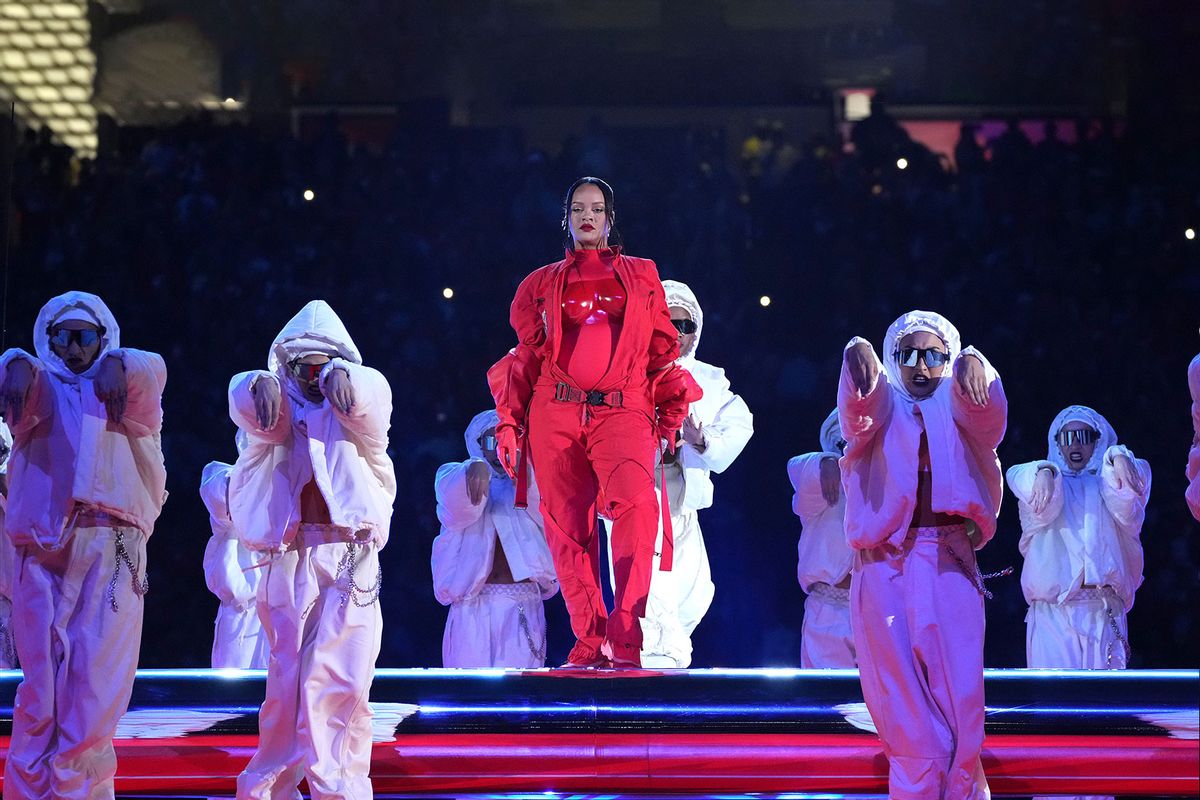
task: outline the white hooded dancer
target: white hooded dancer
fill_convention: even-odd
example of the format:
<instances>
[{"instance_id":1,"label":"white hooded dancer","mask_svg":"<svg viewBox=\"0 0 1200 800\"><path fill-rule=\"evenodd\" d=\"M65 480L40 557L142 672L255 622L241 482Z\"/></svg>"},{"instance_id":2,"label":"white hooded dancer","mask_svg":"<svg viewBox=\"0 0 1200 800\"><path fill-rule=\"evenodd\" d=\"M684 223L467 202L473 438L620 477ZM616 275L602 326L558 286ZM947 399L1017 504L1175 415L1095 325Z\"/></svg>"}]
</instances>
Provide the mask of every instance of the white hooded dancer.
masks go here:
<instances>
[{"instance_id":1,"label":"white hooded dancer","mask_svg":"<svg viewBox=\"0 0 1200 800\"><path fill-rule=\"evenodd\" d=\"M280 332L269 351L268 370L242 373L232 379L229 391L230 415L249 440L229 477L228 500L233 529L264 564L256 602L270 647L265 699L259 714L259 748L238 780L238 800L299 797L297 786L305 776L313 798L372 798L368 774L372 736L368 695L381 642L382 620L377 600L382 581L378 553L386 543L396 488L393 467L386 451L391 408L391 389L380 372L365 366L341 320L324 301L310 301Z\"/></svg>"},{"instance_id":2,"label":"white hooded dancer","mask_svg":"<svg viewBox=\"0 0 1200 800\"><path fill-rule=\"evenodd\" d=\"M215 461L206 465L202 471L200 494L210 516L211 535L206 545L203 562L207 586L220 602L215 620L211 664L212 668L265 669L268 663L267 641L256 607L257 590L263 570L255 568L259 558L242 544L233 528L228 506L228 484L233 465ZM238 431L239 451L245 449L245 434Z\"/></svg>"},{"instance_id":3,"label":"white hooded dancer","mask_svg":"<svg viewBox=\"0 0 1200 800\"><path fill-rule=\"evenodd\" d=\"M449 608L443 642L443 666L463 668L503 667L524 669L544 667L546 652L546 629L543 601L558 592L558 582L545 536L536 484L530 480L528 508L514 508L515 485L497 460L494 439L498 416L493 409L474 416L464 434L469 459L441 465L436 476L437 515L443 527L433 543L431 561L435 597Z\"/></svg>"},{"instance_id":4,"label":"white hooded dancer","mask_svg":"<svg viewBox=\"0 0 1200 800\"><path fill-rule=\"evenodd\" d=\"M15 561L15 549L8 537L0 534L0 669L16 669L18 664L11 626L12 596ZM0 488L0 529L3 525L4 511L7 500L7 478L8 460L12 446L12 436L6 424L0 419L0 480L3 484Z\"/></svg>"},{"instance_id":5,"label":"white hooded dancer","mask_svg":"<svg viewBox=\"0 0 1200 800\"><path fill-rule=\"evenodd\" d=\"M1068 406L1056 416L1048 431L1048 458L1011 467L1007 473L1009 485L1018 499L1022 529L1020 550L1024 558L1021 587L1030 606L1027 616L1027 661L1030 668L1125 669L1129 655L1126 615L1143 580L1143 553L1140 534L1151 484L1149 463L1136 457L1122 444L1105 418L1088 406Z\"/></svg>"},{"instance_id":6,"label":"white hooded dancer","mask_svg":"<svg viewBox=\"0 0 1200 800\"><path fill-rule=\"evenodd\" d=\"M849 444L841 462L847 541L855 551L851 588L851 617L863 695L889 760L889 797L896 799L983 800L990 796L981 760L984 731L983 656L985 594L974 553L993 537L1002 494L1002 477L996 451L1006 429L1007 403L998 374L975 348L960 349L959 331L947 320L934 312L912 311L898 318L886 332L882 363L867 341L855 337L846 346L838 396L840 427Z\"/></svg>"},{"instance_id":7,"label":"white hooded dancer","mask_svg":"<svg viewBox=\"0 0 1200 800\"><path fill-rule=\"evenodd\" d=\"M1192 399L1191 411L1194 433L1192 444L1189 453L1186 475L1189 483L1186 493L1186 499L1193 516L1200 522L1200 354L1189 363L1188 376L1189 387Z\"/></svg>"},{"instance_id":8,"label":"white hooded dancer","mask_svg":"<svg viewBox=\"0 0 1200 800\"><path fill-rule=\"evenodd\" d=\"M659 465L664 473L674 544L672 569L664 572L659 567L663 541L661 522L655 545L652 576L645 616L641 621L643 639L640 665L647 668L687 668L692 660L692 634L711 604L715 589L697 512L713 505L712 473L722 473L737 458L753 434L753 416L742 398L732 392L724 370L695 358L703 326L703 312L692 290L682 282L667 280L662 281L671 320L679 332L680 358L675 362L687 370L703 390L703 398L691 404L674 457L668 455ZM612 550L609 546L609 567L612 574ZM606 529L611 530L611 523L605 519Z\"/></svg>"},{"instance_id":9,"label":"white hooded dancer","mask_svg":"<svg viewBox=\"0 0 1200 800\"><path fill-rule=\"evenodd\" d=\"M841 483L839 461L846 445L835 408L822 424L820 439L822 451L793 457L788 463L788 474L794 490L792 508L804 526L798 545L798 581L807 595L802 624L801 667L807 669L855 668L857 664L850 619L849 593L852 552L846 541L844 526L845 499L840 487Z\"/></svg>"},{"instance_id":10,"label":"white hooded dancer","mask_svg":"<svg viewBox=\"0 0 1200 800\"><path fill-rule=\"evenodd\" d=\"M158 354L120 347L120 329L108 308L98 296L72 291L49 300L34 325L35 356L14 348L0 357L0 399L14 437L5 528L17 555L12 624L24 678L16 693L12 736L5 766L4 795L7 799L112 798L116 761L112 740L118 721L127 709L138 659L146 582L146 544L166 497L164 465L160 442L166 366Z\"/></svg>"}]
</instances>

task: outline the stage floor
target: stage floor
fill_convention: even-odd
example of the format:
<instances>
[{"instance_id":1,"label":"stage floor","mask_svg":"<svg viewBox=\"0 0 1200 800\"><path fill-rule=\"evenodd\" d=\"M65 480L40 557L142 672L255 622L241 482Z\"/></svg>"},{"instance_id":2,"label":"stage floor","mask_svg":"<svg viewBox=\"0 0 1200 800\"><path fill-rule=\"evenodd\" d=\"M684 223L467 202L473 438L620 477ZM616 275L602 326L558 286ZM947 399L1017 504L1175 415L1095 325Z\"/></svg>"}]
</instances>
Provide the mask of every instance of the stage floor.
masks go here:
<instances>
[{"instance_id":1,"label":"stage floor","mask_svg":"<svg viewBox=\"0 0 1200 800\"><path fill-rule=\"evenodd\" d=\"M645 671L379 669L371 693L375 720L371 774L378 797L494 798L498 800L602 800L679 797L797 800L809 797L879 797L886 789L886 764L853 670L810 671L785 669ZM983 764L995 797L1069 795L1200 796L1200 670L1106 672L990 670L985 672L987 711ZM233 780L255 748L264 676L260 671L151 670L138 672L130 708L117 729L118 792L129 797L219 797L232 795ZM13 694L21 673L0 673L0 758L7 750Z\"/></svg>"}]
</instances>

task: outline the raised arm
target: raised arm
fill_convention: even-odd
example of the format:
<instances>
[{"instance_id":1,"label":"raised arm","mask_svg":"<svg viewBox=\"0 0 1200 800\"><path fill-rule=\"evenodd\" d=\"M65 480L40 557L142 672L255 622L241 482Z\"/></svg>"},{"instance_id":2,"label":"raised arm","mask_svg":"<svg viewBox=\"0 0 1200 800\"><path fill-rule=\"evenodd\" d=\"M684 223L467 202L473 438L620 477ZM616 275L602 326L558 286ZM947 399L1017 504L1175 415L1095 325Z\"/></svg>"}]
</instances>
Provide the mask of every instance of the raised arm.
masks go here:
<instances>
[{"instance_id":1,"label":"raised arm","mask_svg":"<svg viewBox=\"0 0 1200 800\"><path fill-rule=\"evenodd\" d=\"M49 383L49 375L41 361L36 357L22 350L14 348L7 351L0 358L0 410L15 439L34 428L53 414L53 400Z\"/></svg>"},{"instance_id":2,"label":"raised arm","mask_svg":"<svg viewBox=\"0 0 1200 800\"><path fill-rule=\"evenodd\" d=\"M473 503L468 484L468 476L474 464L488 465L481 459L473 458L465 461L448 463L439 468L435 478L435 493L437 501L437 516L442 525L449 529L460 530L476 522L482 515L488 501L488 495L485 490L477 501Z\"/></svg>"},{"instance_id":3,"label":"raised arm","mask_svg":"<svg viewBox=\"0 0 1200 800\"><path fill-rule=\"evenodd\" d=\"M692 466L694 462L716 473L720 473L727 469L740 454L753 434L753 416L743 399L730 391L728 382L722 373L719 387L708 390L718 392L721 404L713 422L698 429L697 434L703 438L700 446L692 445L683 448L681 457L685 466Z\"/></svg>"},{"instance_id":4,"label":"raised arm","mask_svg":"<svg viewBox=\"0 0 1200 800\"><path fill-rule=\"evenodd\" d=\"M869 342L861 337L855 337L845 346L838 392L838 405L841 430L848 441L860 441L870 439L889 419L893 406L892 394L881 362Z\"/></svg>"},{"instance_id":5,"label":"raised arm","mask_svg":"<svg viewBox=\"0 0 1200 800\"><path fill-rule=\"evenodd\" d=\"M491 567L491 554L494 547L494 532L471 528L481 517L488 503L486 492L478 503L472 503L468 491L468 473L474 463L485 463L478 459L470 459L464 462L445 464L439 469L435 479L435 491L437 498L437 514L443 528L432 544L431 565L435 597L445 606L458 602L471 595L477 586L484 581Z\"/></svg>"},{"instance_id":6,"label":"raised arm","mask_svg":"<svg viewBox=\"0 0 1200 800\"><path fill-rule=\"evenodd\" d=\"M1100 471L1102 500L1124 535L1138 538L1145 516L1145 510L1151 487L1151 470L1147 461L1136 458L1130 450L1121 444L1108 447L1102 461Z\"/></svg>"},{"instance_id":7,"label":"raised arm","mask_svg":"<svg viewBox=\"0 0 1200 800\"><path fill-rule=\"evenodd\" d=\"M1029 536L1045 529L1061 516L1064 503L1061 471L1051 462L1042 460L1011 466L1006 475L1009 487L1017 498L1022 530L1020 548L1022 553L1026 552Z\"/></svg>"},{"instance_id":8,"label":"raised arm","mask_svg":"<svg viewBox=\"0 0 1200 800\"><path fill-rule=\"evenodd\" d=\"M334 357L321 371L320 386L332 410L347 431L357 435L363 443L377 451L386 450L388 432L392 410L392 395L389 382L378 370ZM338 384L342 379L336 374L340 370L346 377L344 384Z\"/></svg>"},{"instance_id":9,"label":"raised arm","mask_svg":"<svg viewBox=\"0 0 1200 800\"><path fill-rule=\"evenodd\" d=\"M124 427L129 434L135 436L146 436L161 431L163 415L161 401L167 378L165 362L159 354L130 348L121 348L108 351L104 356L104 360L113 359L120 361L124 374L125 395L122 413L118 424Z\"/></svg>"},{"instance_id":10,"label":"raised arm","mask_svg":"<svg viewBox=\"0 0 1200 800\"><path fill-rule=\"evenodd\" d=\"M839 457L836 453L816 452L793 457L787 464L788 475L794 491L792 502L792 510L805 526L811 520L836 505L840 496L840 476Z\"/></svg>"},{"instance_id":11,"label":"raised arm","mask_svg":"<svg viewBox=\"0 0 1200 800\"><path fill-rule=\"evenodd\" d=\"M997 448L1004 436L1007 422L1007 401L999 375L982 354L972 346L961 351L955 361L953 372L951 408L954 420L961 430L979 443L993 450Z\"/></svg>"},{"instance_id":12,"label":"raised arm","mask_svg":"<svg viewBox=\"0 0 1200 800\"><path fill-rule=\"evenodd\" d=\"M272 443L280 443L286 440L291 428L291 410L290 401L276 376L266 371L251 371L235 375L231 380L228 392L229 411L232 421L252 439ZM270 393L278 402L275 421L260 420L260 393Z\"/></svg>"}]
</instances>

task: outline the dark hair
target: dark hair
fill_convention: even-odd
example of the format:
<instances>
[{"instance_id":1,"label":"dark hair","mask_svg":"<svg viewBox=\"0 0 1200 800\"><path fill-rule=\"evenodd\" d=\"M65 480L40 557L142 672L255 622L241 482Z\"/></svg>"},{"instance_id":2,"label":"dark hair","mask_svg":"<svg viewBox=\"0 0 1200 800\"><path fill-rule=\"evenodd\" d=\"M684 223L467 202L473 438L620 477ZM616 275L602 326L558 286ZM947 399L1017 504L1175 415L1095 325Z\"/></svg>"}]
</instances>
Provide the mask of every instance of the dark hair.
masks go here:
<instances>
[{"instance_id":1,"label":"dark hair","mask_svg":"<svg viewBox=\"0 0 1200 800\"><path fill-rule=\"evenodd\" d=\"M620 245L622 241L620 234L615 225L616 220L614 194L612 187L603 179L592 176L585 176L574 181L568 189L564 198L562 224L564 231L566 248L574 250L574 241L570 233L568 222L570 207L574 193L582 186L590 184L600 189L604 198L606 216L609 226L609 245Z\"/></svg>"}]
</instances>

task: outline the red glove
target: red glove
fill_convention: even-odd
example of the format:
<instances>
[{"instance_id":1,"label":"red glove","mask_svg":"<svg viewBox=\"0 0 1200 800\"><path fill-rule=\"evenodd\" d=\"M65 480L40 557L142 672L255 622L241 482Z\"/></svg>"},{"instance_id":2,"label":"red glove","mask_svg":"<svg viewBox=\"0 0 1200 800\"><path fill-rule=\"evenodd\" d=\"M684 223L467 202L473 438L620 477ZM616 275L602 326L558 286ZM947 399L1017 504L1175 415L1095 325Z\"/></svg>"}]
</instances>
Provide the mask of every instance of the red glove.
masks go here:
<instances>
[{"instance_id":1,"label":"red glove","mask_svg":"<svg viewBox=\"0 0 1200 800\"><path fill-rule=\"evenodd\" d=\"M687 370L673 364L656 375L653 384L653 394L657 415L657 434L667 441L669 451L674 452L677 432L679 431L692 403L702 398L704 392Z\"/></svg>"},{"instance_id":2,"label":"red glove","mask_svg":"<svg viewBox=\"0 0 1200 800\"><path fill-rule=\"evenodd\" d=\"M510 478L515 480L521 455L517 433L515 427L508 425L497 426L496 433L497 444L496 449L498 459Z\"/></svg>"}]
</instances>

